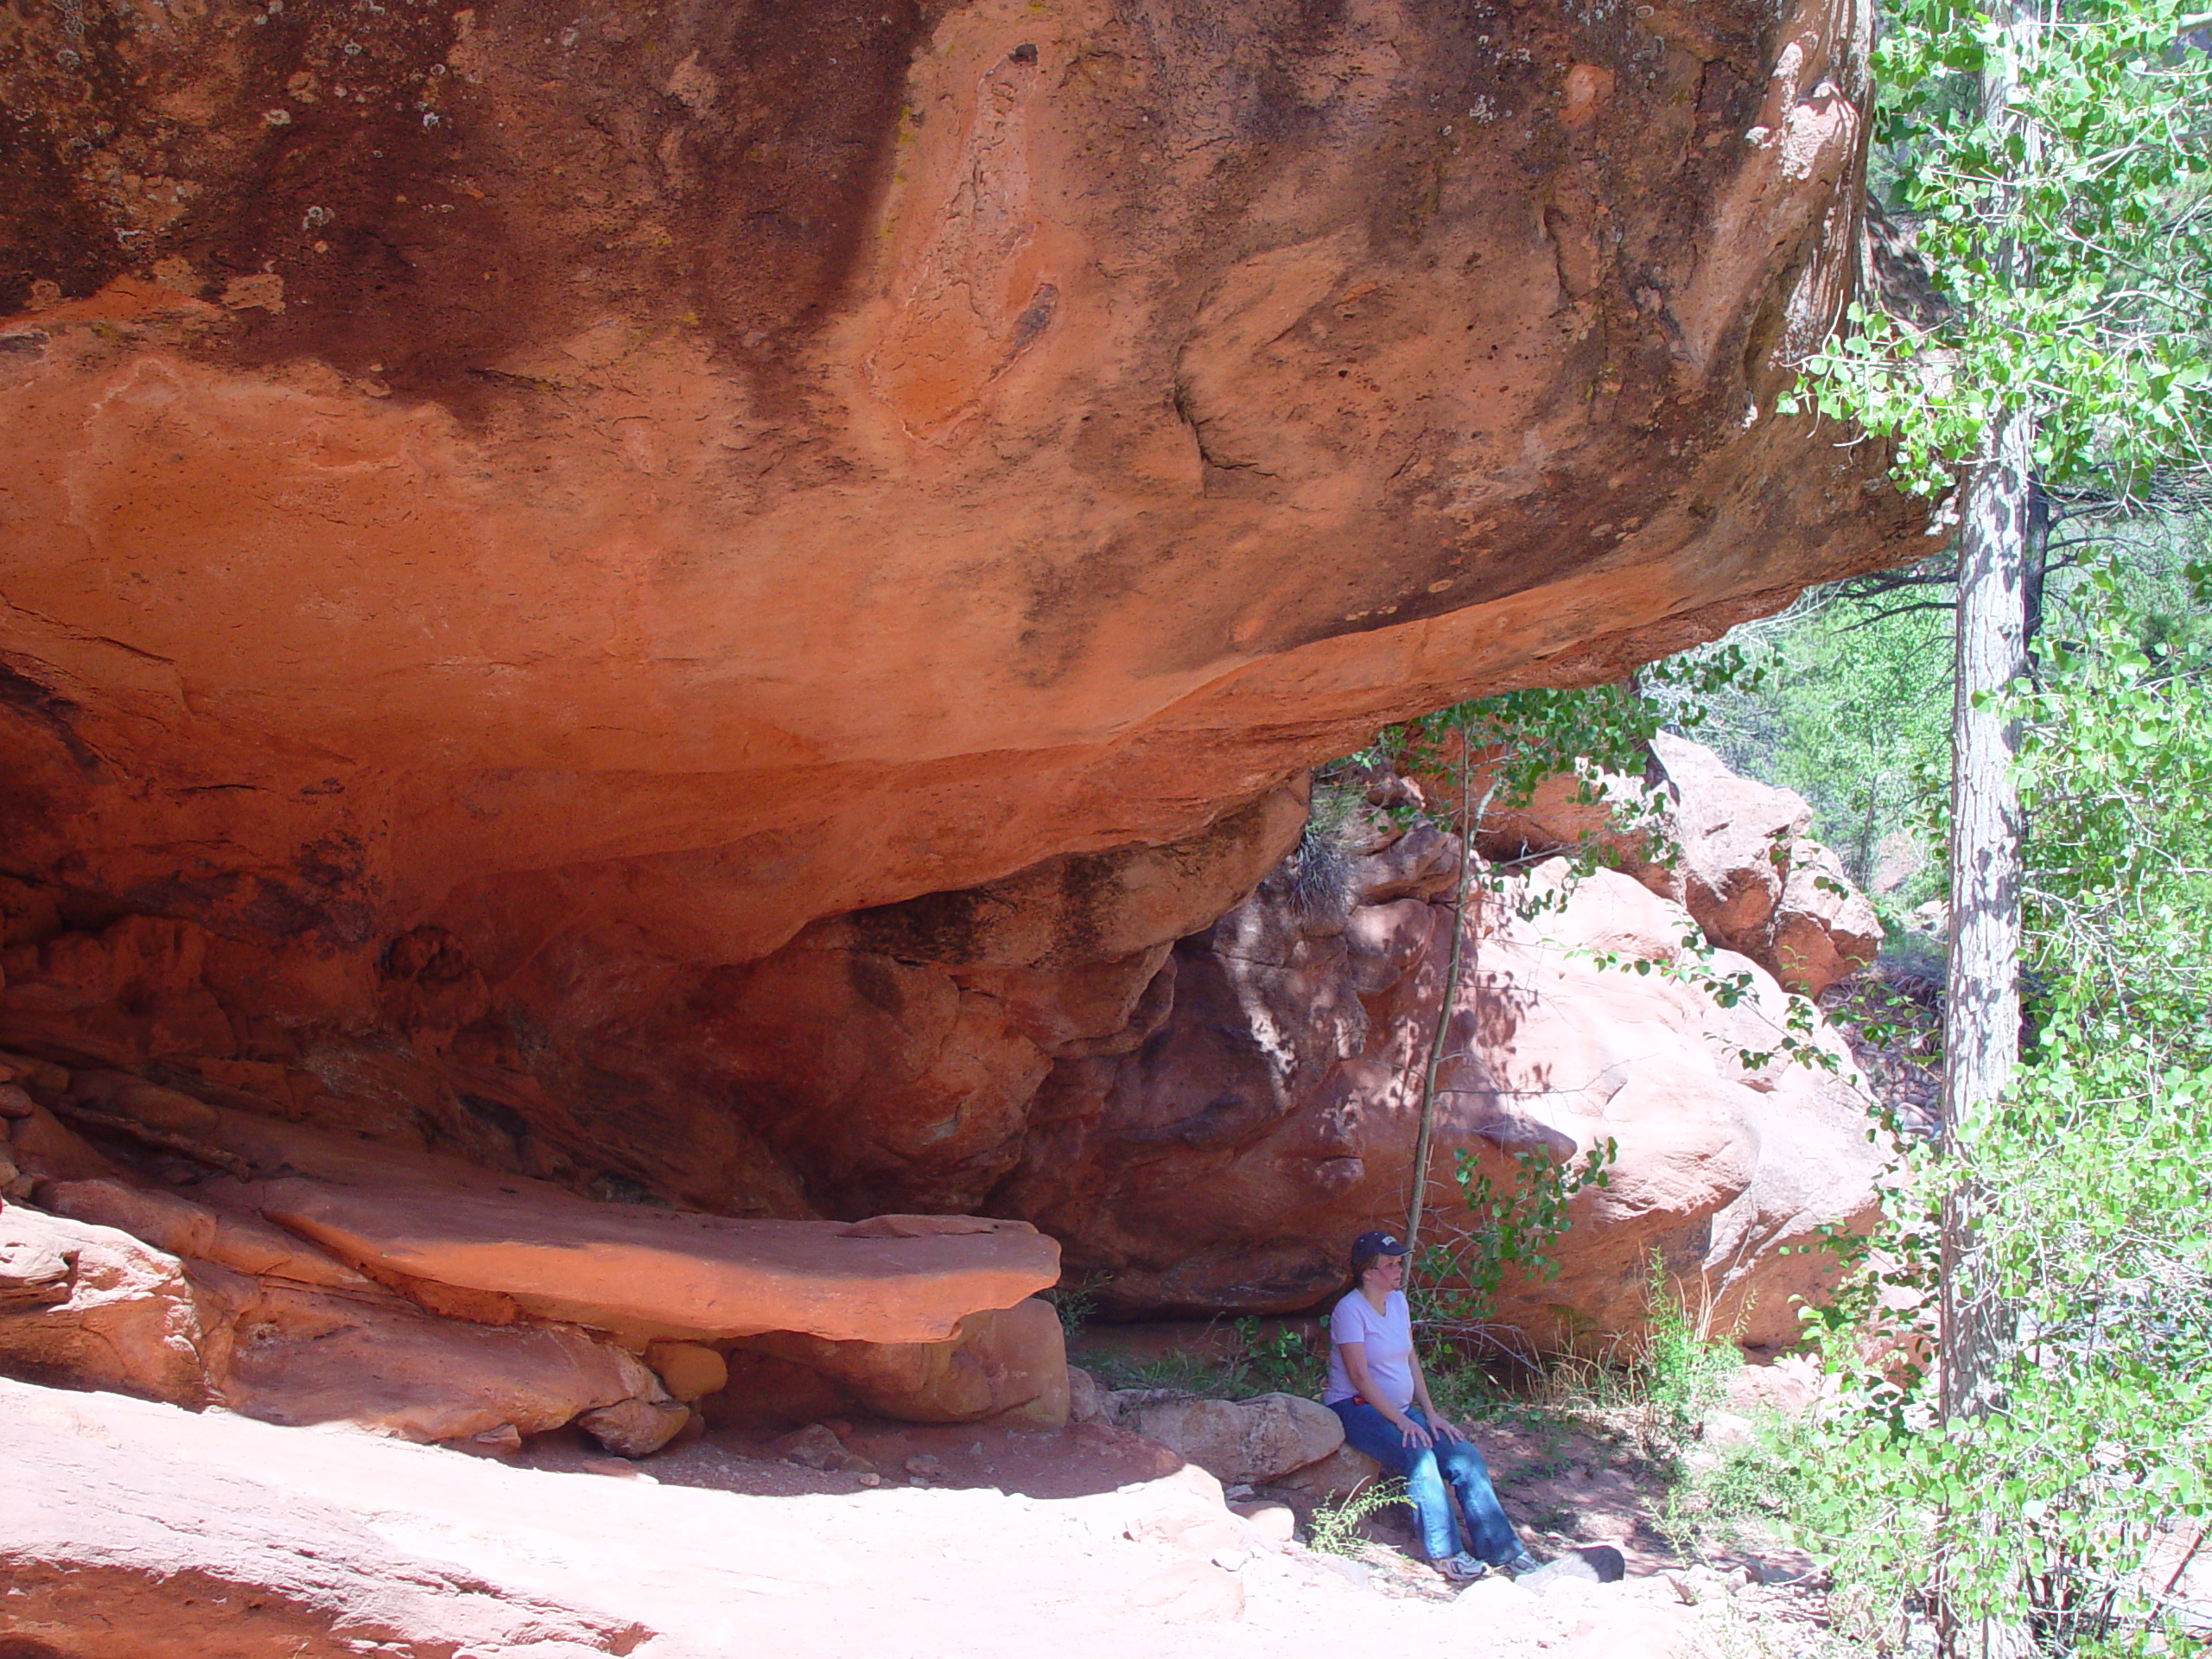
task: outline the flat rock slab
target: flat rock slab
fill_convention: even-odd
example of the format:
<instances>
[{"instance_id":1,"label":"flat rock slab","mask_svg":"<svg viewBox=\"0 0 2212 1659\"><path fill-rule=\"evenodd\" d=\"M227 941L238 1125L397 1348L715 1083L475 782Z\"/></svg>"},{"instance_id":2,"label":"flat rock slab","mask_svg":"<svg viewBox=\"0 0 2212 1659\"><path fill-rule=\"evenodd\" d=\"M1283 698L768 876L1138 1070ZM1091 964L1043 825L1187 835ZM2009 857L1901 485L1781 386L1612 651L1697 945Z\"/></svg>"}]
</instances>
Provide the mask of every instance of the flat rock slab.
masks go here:
<instances>
[{"instance_id":1,"label":"flat rock slab","mask_svg":"<svg viewBox=\"0 0 2212 1659\"><path fill-rule=\"evenodd\" d=\"M375 1142L350 1141L244 1111L219 1108L206 1138L252 1166L257 1179L211 1179L194 1191L202 1202L258 1214L437 1312L493 1324L524 1314L591 1326L639 1345L654 1338L718 1339L776 1331L872 1343L937 1342L951 1337L963 1315L1010 1307L1058 1281L1060 1247L1026 1222L958 1216L885 1216L858 1222L747 1219L583 1198L550 1183Z\"/></svg>"},{"instance_id":2,"label":"flat rock slab","mask_svg":"<svg viewBox=\"0 0 2212 1659\"><path fill-rule=\"evenodd\" d=\"M949 1338L963 1314L1011 1306L1058 1280L1058 1245L1024 1223L977 1221L975 1230L903 1236L865 1233L837 1222L753 1221L594 1203L549 1191L493 1193L397 1186L342 1187L295 1177L268 1183L260 1209L265 1217L309 1238L372 1276L397 1275L510 1299L524 1313L628 1334L717 1338L791 1330L836 1340L907 1344Z\"/></svg>"},{"instance_id":3,"label":"flat rock slab","mask_svg":"<svg viewBox=\"0 0 2212 1659\"><path fill-rule=\"evenodd\" d=\"M1059 1246L1025 1222L953 1216L884 1216L861 1222L753 1220L585 1199L549 1183L366 1141L350 1141L237 1110L221 1109L208 1138L252 1166L260 1179L210 1181L198 1191L211 1202L252 1211L440 1311L493 1323L523 1313L589 1325L627 1338L721 1338L789 1330L841 1341L930 1343L950 1338L964 1314L1010 1307L1058 1281Z\"/></svg>"}]
</instances>

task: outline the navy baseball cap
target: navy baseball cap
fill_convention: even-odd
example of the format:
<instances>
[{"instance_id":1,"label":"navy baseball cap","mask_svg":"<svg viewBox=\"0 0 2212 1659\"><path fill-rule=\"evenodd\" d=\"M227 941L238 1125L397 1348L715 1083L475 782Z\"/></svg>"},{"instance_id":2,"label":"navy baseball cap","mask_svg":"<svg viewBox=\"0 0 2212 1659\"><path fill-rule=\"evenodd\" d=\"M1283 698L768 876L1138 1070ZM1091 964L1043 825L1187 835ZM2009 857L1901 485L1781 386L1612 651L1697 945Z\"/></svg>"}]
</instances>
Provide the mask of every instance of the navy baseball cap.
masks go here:
<instances>
[{"instance_id":1,"label":"navy baseball cap","mask_svg":"<svg viewBox=\"0 0 2212 1659\"><path fill-rule=\"evenodd\" d=\"M1408 1254L1408 1248L1404 1242L1392 1233L1381 1230L1370 1230L1357 1236L1351 1246L1352 1254L1376 1256L1401 1256Z\"/></svg>"}]
</instances>

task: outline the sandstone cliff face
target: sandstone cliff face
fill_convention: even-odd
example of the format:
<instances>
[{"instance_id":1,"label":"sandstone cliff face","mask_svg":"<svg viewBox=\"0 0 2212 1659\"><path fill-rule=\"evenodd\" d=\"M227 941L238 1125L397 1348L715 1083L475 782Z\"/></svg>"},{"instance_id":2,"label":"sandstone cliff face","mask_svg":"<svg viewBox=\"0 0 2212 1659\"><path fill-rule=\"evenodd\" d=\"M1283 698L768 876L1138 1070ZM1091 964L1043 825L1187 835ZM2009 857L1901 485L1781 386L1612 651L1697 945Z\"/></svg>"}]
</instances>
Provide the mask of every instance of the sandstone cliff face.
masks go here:
<instances>
[{"instance_id":1,"label":"sandstone cliff face","mask_svg":"<svg viewBox=\"0 0 2212 1659\"><path fill-rule=\"evenodd\" d=\"M1737 775L1711 749L1662 731L1649 744L1648 791L1613 774L1563 775L1543 781L1526 806L1491 812L1478 832L1477 846L1488 857L1519 861L1549 854L1592 852L1661 896L1683 905L1711 943L1752 957L1788 988L1813 997L1872 962L1882 941L1883 925L1866 897L1853 887L1839 855L1808 836L1812 811L1802 795ZM1448 808L1453 789L1446 780L1439 798Z\"/></svg>"},{"instance_id":2,"label":"sandstone cliff face","mask_svg":"<svg viewBox=\"0 0 2212 1659\"><path fill-rule=\"evenodd\" d=\"M1609 1142L1608 1181L1572 1199L1554 1278L1509 1273L1494 1317L1546 1346L1631 1338L1645 1326L1652 1273L1713 1332L1769 1354L1796 1339L1796 1296L1817 1294L1827 1281L1827 1259L1776 1249L1813 1244L1821 1227L1861 1228L1872 1220L1884 1151L1875 1144L1867 1092L1839 1037L1815 1021L1806 1065L1783 1050L1792 1032L1786 994L1761 965L1724 947L1702 955L1691 914L1612 869L1578 874L1556 857L1521 874L1487 869L1474 884L1439 1075L1424 1239L1448 1244L1478 1225L1450 1177L1459 1155L1510 1192L1516 1152L1578 1162ZM1289 1312L1308 1307L1342 1287L1349 1242L1366 1228L1402 1226L1411 1181L1421 1076L1442 1002L1452 944L1455 845L1426 825L1402 835L1383 823L1343 873L1336 902L1317 902L1293 861L1211 928L1179 944L1162 974L1173 988L1121 1052L1060 1062L1040 1090L1023 1161L992 1200L1062 1240L1071 1279L1092 1284L1102 1307L1124 1313Z\"/></svg>"},{"instance_id":3,"label":"sandstone cliff face","mask_svg":"<svg viewBox=\"0 0 2212 1659\"><path fill-rule=\"evenodd\" d=\"M1020 1163L1037 1089L1138 1025L1173 945L1249 893L1295 834L1298 772L1396 716L1510 683L1598 677L1783 601L1802 582L1904 557L1915 528L1868 454L1771 413L1783 365L1835 316L1855 264L1866 10L1857 5L1217 7L1161 1L632 7L151 4L0 9L1 155L30 188L0 207L0 903L7 919L0 1038L60 1059L166 1076L242 1106L463 1154L594 1192L781 1217L973 1206Z\"/></svg>"}]
</instances>

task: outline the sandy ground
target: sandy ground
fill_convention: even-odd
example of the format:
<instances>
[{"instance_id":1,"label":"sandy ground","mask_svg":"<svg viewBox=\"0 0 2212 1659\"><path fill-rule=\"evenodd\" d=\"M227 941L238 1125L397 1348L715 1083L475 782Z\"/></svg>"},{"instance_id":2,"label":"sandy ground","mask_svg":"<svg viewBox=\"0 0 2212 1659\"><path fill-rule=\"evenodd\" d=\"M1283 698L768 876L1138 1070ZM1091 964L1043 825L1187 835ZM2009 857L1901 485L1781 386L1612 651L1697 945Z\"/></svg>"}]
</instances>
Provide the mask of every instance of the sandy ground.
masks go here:
<instances>
[{"instance_id":1,"label":"sandy ground","mask_svg":"<svg viewBox=\"0 0 2212 1659\"><path fill-rule=\"evenodd\" d=\"M1540 1595L1495 1580L1457 1594L1380 1544L1369 1570L1273 1541L1229 1514L1211 1477L1192 1468L1163 1472L1146 1443L1089 1425L1047 1434L973 1428L880 1429L879 1467L926 1455L943 1465L924 1485L896 1474L875 1486L764 1459L762 1443L724 1434L635 1465L550 1439L509 1462L372 1438L348 1429L291 1429L124 1399L0 1383L0 1412L130 1452L155 1478L190 1480L197 1471L237 1478L345 1511L397 1553L460 1567L505 1589L642 1623L656 1634L635 1651L645 1659L731 1659L764 1650L823 1659L918 1659L980 1655L1250 1656L1385 1652L1396 1656L1563 1653L1622 1659L1709 1649L1709 1632L1664 1577L1608 1586L1564 1585Z\"/></svg>"}]
</instances>

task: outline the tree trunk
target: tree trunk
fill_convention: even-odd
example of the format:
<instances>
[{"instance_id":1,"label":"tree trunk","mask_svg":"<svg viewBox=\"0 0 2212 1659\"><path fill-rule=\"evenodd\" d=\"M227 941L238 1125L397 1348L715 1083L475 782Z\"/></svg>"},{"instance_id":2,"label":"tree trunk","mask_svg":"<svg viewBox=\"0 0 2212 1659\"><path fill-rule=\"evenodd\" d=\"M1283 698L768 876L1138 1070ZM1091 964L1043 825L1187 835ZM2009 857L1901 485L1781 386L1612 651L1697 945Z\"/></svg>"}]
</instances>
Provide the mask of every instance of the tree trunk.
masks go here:
<instances>
[{"instance_id":1,"label":"tree trunk","mask_svg":"<svg viewBox=\"0 0 2212 1659\"><path fill-rule=\"evenodd\" d=\"M2018 727L1997 709L1976 705L2024 673L2024 580L2031 416L2015 410L1993 424L1986 454L1969 481L1959 536L1960 572L1955 636L1949 937L1944 1026L1943 1146L1955 1157L1970 1147L1977 1118L2001 1096L2017 1061L2020 1019L2018 975L2022 827L2012 773ZM1943 1317L1942 1405L1946 1416L1978 1415L1990 1403L2003 1322L1975 1254L1972 1189L1962 1185L1947 1201L1942 1220Z\"/></svg>"},{"instance_id":2,"label":"tree trunk","mask_svg":"<svg viewBox=\"0 0 2212 1659\"><path fill-rule=\"evenodd\" d=\"M1967 486L1959 534L1959 590L1955 626L1949 939L1944 1025L1943 1149L1948 1160L1971 1150L1980 1122L1999 1101L2011 1079L2018 1055L2022 825L2012 770L2018 739L2018 723L1984 702L2024 673L2025 577L2034 416L2016 407L1996 418ZM1941 1220L1942 1408L1947 1420L1977 1419L1998 1403L2012 1325L1977 1233L1984 1194L1972 1179L1956 1179L1945 1198ZM1991 1659L2019 1650L2017 1630L1989 1621L1962 1622L1940 1594L1937 1618L1944 1651L1954 1659Z\"/></svg>"},{"instance_id":3,"label":"tree trunk","mask_svg":"<svg viewBox=\"0 0 2212 1659\"><path fill-rule=\"evenodd\" d=\"M2019 973L2023 828L2013 772L2018 725L1990 704L2026 673L2029 543L2042 527L2032 472L2036 417L2032 405L2013 403L1993 414L1965 488L1958 538L1959 571L1955 642L1949 938L1944 1022L1943 1154L1953 1172L1940 1217L1942 1413L1954 1431L1999 1408L2013 1331L1980 1228L1987 1196L1970 1171L1971 1151L2011 1081L2019 1054ZM1961 1522L1992 1530L2004 1524L1987 1497L1941 1516L1933 1606L1943 1659L2012 1659L2030 1647L2018 1611L2025 1587L2016 1568L1999 1588L1989 1614L1968 1616L1952 1580ZM2018 137L2033 173L2040 134L2020 119L2015 101L2022 67L2036 57L2050 0L1982 0L1996 31L1982 69L1979 112L1995 137ZM2035 276L2010 223L2020 207L2017 192L1999 186L1986 204L1986 253L1999 278L2021 286Z\"/></svg>"},{"instance_id":4,"label":"tree trunk","mask_svg":"<svg viewBox=\"0 0 2212 1659\"><path fill-rule=\"evenodd\" d=\"M1964 489L1957 545L1949 937L1944 1027L1943 1151L1953 1159L1971 1145L1977 1121L2003 1094L2018 1056L2021 823L2012 769L2018 745L2018 723L1980 704L2027 674L2028 556L2046 523L2031 471L2036 420L2031 406L2013 404L1993 415ZM1944 1338L1942 1404L1946 1417L1980 1415L1991 1402L2004 1322L1976 1254L1972 1186L1961 1183L1947 1199L1942 1225ZM1982 118L1999 133L2020 128L2012 103L2020 64L2036 51L2044 0L1986 0L2000 36L1983 67L1980 92ZM1991 262L2017 283L2032 277L2005 223L2018 205L2005 192L1989 204ZM2023 130L2021 139L2034 149L2037 136Z\"/></svg>"},{"instance_id":5,"label":"tree trunk","mask_svg":"<svg viewBox=\"0 0 2212 1659\"><path fill-rule=\"evenodd\" d=\"M1474 859L1473 835L1495 792L1498 772L1495 769L1479 804L1471 803L1471 741L1461 729L1459 865L1453 900L1448 914L1453 931L1442 997L1426 1057L1418 1102L1418 1125L1404 1237L1409 1257L1418 1248L1432 1145L1435 1093L1462 969L1463 957L1470 920L1466 908Z\"/></svg>"},{"instance_id":6,"label":"tree trunk","mask_svg":"<svg viewBox=\"0 0 2212 1659\"><path fill-rule=\"evenodd\" d=\"M1476 821L1466 815L1471 744L1460 731L1460 875L1451 896L1451 951L1445 968L1445 999L1435 1012L1435 1027L1429 1031L1429 1058L1421 1069L1421 1128L1414 1133L1414 1188L1405 1200L1405 1250L1410 1262L1421 1244L1421 1213L1429 1194L1429 1147L1435 1137L1435 1075L1445 1062L1445 1038L1451 1033L1451 1005L1460 992L1460 953L1466 942L1466 880L1476 867ZM1489 791L1481 800L1489 806Z\"/></svg>"}]
</instances>

